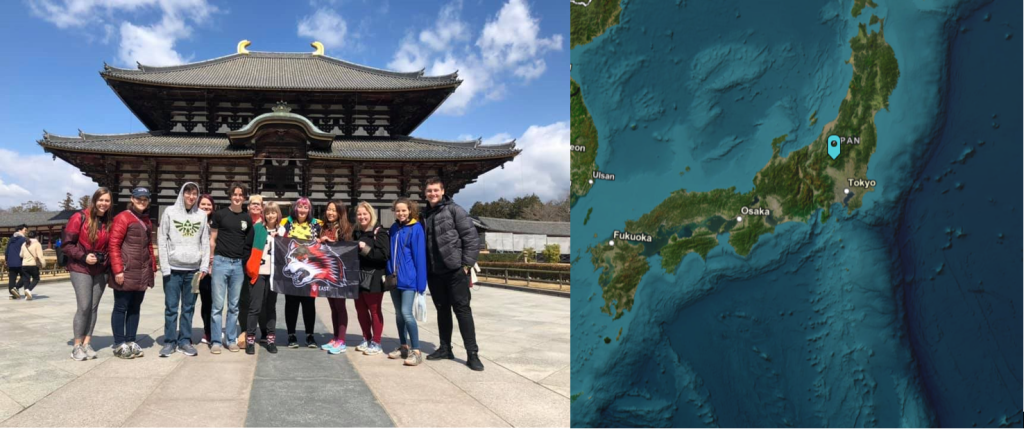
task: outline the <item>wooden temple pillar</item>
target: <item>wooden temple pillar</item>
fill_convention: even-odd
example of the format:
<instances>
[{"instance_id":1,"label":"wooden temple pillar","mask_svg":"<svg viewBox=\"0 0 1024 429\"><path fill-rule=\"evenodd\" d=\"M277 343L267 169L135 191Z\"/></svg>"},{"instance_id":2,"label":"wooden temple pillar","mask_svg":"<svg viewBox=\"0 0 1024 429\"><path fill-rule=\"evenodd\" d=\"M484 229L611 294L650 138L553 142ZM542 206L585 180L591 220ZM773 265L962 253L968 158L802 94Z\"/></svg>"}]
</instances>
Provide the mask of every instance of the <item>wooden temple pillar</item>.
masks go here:
<instances>
[{"instance_id":1,"label":"wooden temple pillar","mask_svg":"<svg viewBox=\"0 0 1024 429\"><path fill-rule=\"evenodd\" d=\"M349 185L350 207L354 207L359 201L360 195L362 166L359 164L352 164Z\"/></svg>"},{"instance_id":2,"label":"wooden temple pillar","mask_svg":"<svg viewBox=\"0 0 1024 429\"><path fill-rule=\"evenodd\" d=\"M154 225L158 225L160 220L159 212L160 202L160 191L159 187L160 183L159 176L159 167L156 161L155 160L148 162L148 172L150 179L150 185L149 189L151 194L150 200L149 213L150 219Z\"/></svg>"}]
</instances>

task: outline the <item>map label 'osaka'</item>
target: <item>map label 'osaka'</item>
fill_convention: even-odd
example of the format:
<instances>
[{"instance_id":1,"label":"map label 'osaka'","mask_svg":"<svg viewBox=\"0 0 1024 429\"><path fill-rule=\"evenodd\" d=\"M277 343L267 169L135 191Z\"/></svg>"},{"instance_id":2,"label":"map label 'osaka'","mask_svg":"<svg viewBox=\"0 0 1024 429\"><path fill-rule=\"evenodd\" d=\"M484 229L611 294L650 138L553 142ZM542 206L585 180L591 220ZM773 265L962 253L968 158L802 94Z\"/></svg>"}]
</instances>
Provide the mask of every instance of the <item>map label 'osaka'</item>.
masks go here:
<instances>
[{"instance_id":1,"label":"map label 'osaka'","mask_svg":"<svg viewBox=\"0 0 1024 429\"><path fill-rule=\"evenodd\" d=\"M745 215L764 216L768 216L771 214L769 209L761 208L756 208L752 209L747 207L741 207L741 214Z\"/></svg>"}]
</instances>

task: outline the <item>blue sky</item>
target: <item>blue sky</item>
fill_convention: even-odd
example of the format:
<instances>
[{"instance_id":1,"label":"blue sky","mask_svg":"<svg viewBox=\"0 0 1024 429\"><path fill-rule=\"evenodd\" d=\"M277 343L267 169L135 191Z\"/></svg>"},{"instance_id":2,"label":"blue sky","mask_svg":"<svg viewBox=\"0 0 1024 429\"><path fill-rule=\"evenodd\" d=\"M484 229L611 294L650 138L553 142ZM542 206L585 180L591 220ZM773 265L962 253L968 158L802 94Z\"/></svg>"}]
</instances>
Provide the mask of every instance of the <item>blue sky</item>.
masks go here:
<instances>
[{"instance_id":1,"label":"blue sky","mask_svg":"<svg viewBox=\"0 0 1024 429\"><path fill-rule=\"evenodd\" d=\"M462 205L537 192L544 200L567 195L569 146L568 99L565 95L569 59L568 40L569 9L565 3L522 0L486 1L369 1L359 0L311 1L123 0L27 0L0 2L0 38L3 48L0 94L0 129L6 130L0 141L0 208L38 199L54 208L67 190L78 196L90 193L96 185L65 163L52 160L36 143L44 129L53 134L77 135L79 128L88 133L125 133L145 130L99 76L104 63L124 67L188 63L233 54L240 39L251 40L250 51L311 52L310 41L319 40L325 45L326 55L370 66L403 71L425 69L428 75L457 71L465 82L432 117L414 132L416 136L441 139L482 138L488 143L516 138L524 153L504 168L486 174L455 197Z\"/></svg>"}]
</instances>

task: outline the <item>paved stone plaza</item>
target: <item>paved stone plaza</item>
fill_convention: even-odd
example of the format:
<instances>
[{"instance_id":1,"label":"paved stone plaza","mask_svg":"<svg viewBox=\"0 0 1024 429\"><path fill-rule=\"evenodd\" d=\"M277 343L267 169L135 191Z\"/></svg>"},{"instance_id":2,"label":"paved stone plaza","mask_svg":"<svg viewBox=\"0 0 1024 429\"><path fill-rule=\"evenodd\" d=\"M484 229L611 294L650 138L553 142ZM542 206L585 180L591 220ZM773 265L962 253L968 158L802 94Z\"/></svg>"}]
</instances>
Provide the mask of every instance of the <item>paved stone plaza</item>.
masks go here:
<instances>
[{"instance_id":1,"label":"paved stone plaza","mask_svg":"<svg viewBox=\"0 0 1024 429\"><path fill-rule=\"evenodd\" d=\"M456 347L456 361L427 361L413 369L383 355L365 356L352 350L337 357L309 348L289 349L282 344L285 340L283 299L278 300L278 354L272 355L260 347L255 356L225 351L213 356L205 346L197 346L200 355L188 358L179 352L167 358L157 357L163 334L163 292L159 284L147 294L142 309L138 341L147 354L142 359L123 360L112 357L110 319L113 295L108 288L103 298L93 343L100 357L79 363L70 359L74 294L69 282L40 284L34 301L0 300L0 427L252 426L473 427L567 427L569 423L570 326L568 298L485 287L473 294L473 307L484 372L473 372L464 365L465 354L457 326L453 336ZM397 345L393 306L388 296L384 301L384 351L390 351ZM420 326L421 347L425 354L433 351L438 341L436 321L432 306L428 322ZM329 333L323 322L331 318L326 299L317 300L317 341L327 342ZM359 343L360 331L352 303L348 302L350 318L347 341L351 348ZM202 323L197 313L194 322L194 339L202 338Z\"/></svg>"}]
</instances>

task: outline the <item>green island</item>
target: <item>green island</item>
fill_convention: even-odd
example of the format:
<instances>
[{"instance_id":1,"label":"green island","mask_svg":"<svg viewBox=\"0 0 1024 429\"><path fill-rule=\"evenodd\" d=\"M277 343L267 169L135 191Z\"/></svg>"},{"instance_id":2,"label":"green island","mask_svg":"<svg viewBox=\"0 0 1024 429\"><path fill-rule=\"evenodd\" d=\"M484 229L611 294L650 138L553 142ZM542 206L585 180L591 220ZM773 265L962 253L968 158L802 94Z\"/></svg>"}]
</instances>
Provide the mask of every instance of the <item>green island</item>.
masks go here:
<instances>
[{"instance_id":1,"label":"green island","mask_svg":"<svg viewBox=\"0 0 1024 429\"><path fill-rule=\"evenodd\" d=\"M596 37L602 34L609 28L619 23L619 16L621 11L620 0L590 0L586 6L574 3L570 5L571 37L571 49L578 45L583 45L588 43ZM576 0L585 4L587 0Z\"/></svg>"},{"instance_id":2,"label":"green island","mask_svg":"<svg viewBox=\"0 0 1024 429\"><path fill-rule=\"evenodd\" d=\"M632 306L636 286L649 268L648 260L642 255L643 246L630 244L620 240L617 246L609 246L606 242L599 248L615 247L617 251L599 251L588 247L588 251L592 254L592 262L595 267L608 267L599 277L599 283L602 287L602 297L606 301L601 311L618 319Z\"/></svg>"},{"instance_id":3,"label":"green island","mask_svg":"<svg viewBox=\"0 0 1024 429\"><path fill-rule=\"evenodd\" d=\"M809 127L812 127L817 124L818 118L816 117L817 113L816 109L812 114L809 119Z\"/></svg>"},{"instance_id":4,"label":"green island","mask_svg":"<svg viewBox=\"0 0 1024 429\"><path fill-rule=\"evenodd\" d=\"M863 9L867 6L873 8L878 6L871 0L854 0L854 5L851 11L852 17L858 17Z\"/></svg>"},{"instance_id":5,"label":"green island","mask_svg":"<svg viewBox=\"0 0 1024 429\"><path fill-rule=\"evenodd\" d=\"M582 394L582 392L578 392L580 393L572 394L570 397L570 402L572 403L579 398Z\"/></svg>"},{"instance_id":6,"label":"green island","mask_svg":"<svg viewBox=\"0 0 1024 429\"><path fill-rule=\"evenodd\" d=\"M570 177L571 181L570 194L570 207L573 207L578 199L587 194L592 186L589 181L592 177L592 172L597 169L595 162L598 146L598 135L591 116L584 103L580 88L575 81L570 80L571 85L570 114L570 140L572 145L584 147L583 151L570 151Z\"/></svg>"},{"instance_id":7,"label":"green island","mask_svg":"<svg viewBox=\"0 0 1024 429\"><path fill-rule=\"evenodd\" d=\"M817 209L822 209L822 222L829 220L829 208L834 203L844 201L848 178L867 179L867 165L876 147L877 138L874 117L877 112L888 107L888 100L897 83L899 72L894 52L884 39L884 20L880 19L879 31L869 31L865 24L859 24L858 34L849 41L853 53L847 63L853 67L853 75L836 119L824 125L820 134L811 144L781 156L781 144L789 137L783 134L771 142L773 153L766 166L753 178L754 186L749 192L739 194L734 187L698 193L681 190L673 192L660 204L637 220L628 220L624 232L650 234L655 242L645 244L616 240L613 246L606 242L588 248L595 270L604 270L599 277L605 301L602 311L616 319L631 308L637 285L649 268L645 255L661 254L663 270L673 274L687 253L695 252L703 259L718 243L718 234L729 232L729 242L739 256L747 256L762 235L772 233L776 225L790 221L807 222ZM829 135L860 138L860 144L844 145L841 156L833 160L827 153L827 139ZM862 205L864 192L857 192L847 203L847 211L851 212ZM769 215L747 215L738 220L742 207L768 209ZM655 243L666 243L655 249L644 249ZM874 3L858 1L874 8ZM855 6L854 16L861 10Z\"/></svg>"},{"instance_id":8,"label":"green island","mask_svg":"<svg viewBox=\"0 0 1024 429\"><path fill-rule=\"evenodd\" d=\"M593 210L593 207L589 207L585 218L583 223L584 227L588 222L590 218L591 214Z\"/></svg>"}]
</instances>

